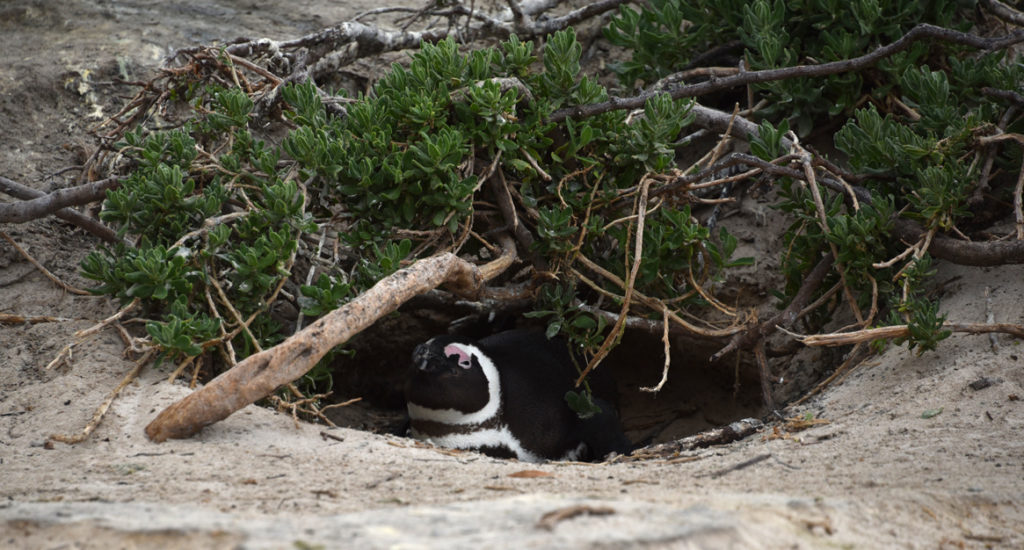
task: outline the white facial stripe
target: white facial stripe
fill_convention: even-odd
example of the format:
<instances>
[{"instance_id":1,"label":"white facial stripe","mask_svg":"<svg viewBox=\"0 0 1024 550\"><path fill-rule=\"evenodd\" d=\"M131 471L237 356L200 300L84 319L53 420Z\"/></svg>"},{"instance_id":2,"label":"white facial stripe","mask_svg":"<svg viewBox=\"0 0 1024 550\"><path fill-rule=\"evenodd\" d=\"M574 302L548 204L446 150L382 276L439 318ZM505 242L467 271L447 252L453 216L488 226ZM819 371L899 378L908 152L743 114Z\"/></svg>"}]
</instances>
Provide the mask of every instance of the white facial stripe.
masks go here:
<instances>
[{"instance_id":1,"label":"white facial stripe","mask_svg":"<svg viewBox=\"0 0 1024 550\"><path fill-rule=\"evenodd\" d=\"M482 423L491 419L497 414L501 403L501 391L499 374L495 365L480 349L475 346L467 344L459 344L460 348L476 357L487 381L488 391L488 400L484 407L475 412L467 413L453 409L435 409L421 406L410 401L407 405L408 412L411 419L432 421L447 424L465 425Z\"/></svg>"},{"instance_id":2,"label":"white facial stripe","mask_svg":"<svg viewBox=\"0 0 1024 550\"><path fill-rule=\"evenodd\" d=\"M520 461L529 462L543 462L544 459L523 448L519 440L513 436L506 426L503 425L496 429L479 430L471 433L440 435L442 436L425 436L413 429L410 434L415 438L441 447L461 449L477 449L481 447L503 447L513 452Z\"/></svg>"}]
</instances>

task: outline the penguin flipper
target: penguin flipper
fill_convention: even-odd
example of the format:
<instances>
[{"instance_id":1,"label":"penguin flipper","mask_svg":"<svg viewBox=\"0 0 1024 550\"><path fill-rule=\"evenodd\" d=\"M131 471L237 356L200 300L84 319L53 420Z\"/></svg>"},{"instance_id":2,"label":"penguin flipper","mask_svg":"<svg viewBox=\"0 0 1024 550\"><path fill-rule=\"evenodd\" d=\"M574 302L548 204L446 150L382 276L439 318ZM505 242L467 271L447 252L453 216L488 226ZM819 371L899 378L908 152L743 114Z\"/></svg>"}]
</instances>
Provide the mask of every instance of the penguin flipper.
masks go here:
<instances>
[{"instance_id":1,"label":"penguin flipper","mask_svg":"<svg viewBox=\"0 0 1024 550\"><path fill-rule=\"evenodd\" d=\"M392 424L389 427L385 432L389 434L401 437L409 437L411 429L411 419L407 413L400 422Z\"/></svg>"},{"instance_id":2,"label":"penguin flipper","mask_svg":"<svg viewBox=\"0 0 1024 550\"><path fill-rule=\"evenodd\" d=\"M592 459L600 459L613 452L620 454L628 454L636 447L625 435L617 414L611 404L604 400L595 397L593 402L601 408L601 412L581 421L580 432L581 439L589 449Z\"/></svg>"}]
</instances>

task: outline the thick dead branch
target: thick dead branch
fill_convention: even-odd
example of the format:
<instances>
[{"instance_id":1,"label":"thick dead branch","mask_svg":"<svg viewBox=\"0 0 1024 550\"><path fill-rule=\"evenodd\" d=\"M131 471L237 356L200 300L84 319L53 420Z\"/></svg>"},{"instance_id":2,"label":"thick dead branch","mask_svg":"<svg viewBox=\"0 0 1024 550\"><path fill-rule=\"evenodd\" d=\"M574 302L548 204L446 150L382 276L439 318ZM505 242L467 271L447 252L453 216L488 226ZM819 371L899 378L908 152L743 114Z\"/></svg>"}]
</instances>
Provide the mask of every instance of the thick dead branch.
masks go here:
<instances>
[{"instance_id":1,"label":"thick dead branch","mask_svg":"<svg viewBox=\"0 0 1024 550\"><path fill-rule=\"evenodd\" d=\"M691 111L695 117L694 124L699 127L721 134L728 133L747 141L759 135L757 125L744 117L731 113L703 106L695 103ZM788 150L793 144L789 138L783 137L780 141L781 146Z\"/></svg>"},{"instance_id":2,"label":"thick dead branch","mask_svg":"<svg viewBox=\"0 0 1024 550\"><path fill-rule=\"evenodd\" d=\"M0 204L0 223L22 223L48 215L66 207L86 204L105 198L106 190L117 186L122 178L114 177L105 179L69 188L59 190L28 200L17 203ZM0 184L5 192L13 184L17 183L0 176Z\"/></svg>"},{"instance_id":3,"label":"thick dead branch","mask_svg":"<svg viewBox=\"0 0 1024 550\"><path fill-rule=\"evenodd\" d=\"M57 209L48 211L40 216L51 213L60 218L73 224L98 237L109 242L116 242L120 240L114 231L95 220L70 208L62 207ZM17 198L29 201L43 197L48 203L49 195L0 176L0 191ZM4 217L5 205L0 205L0 223L7 221ZM86 202L70 204L84 204ZM19 204L15 204L16 209Z\"/></svg>"},{"instance_id":4,"label":"thick dead branch","mask_svg":"<svg viewBox=\"0 0 1024 550\"><path fill-rule=\"evenodd\" d=\"M1014 24L1024 26L1024 13L1021 12L997 0L981 0L981 4L989 11L1004 21Z\"/></svg>"},{"instance_id":5,"label":"thick dead branch","mask_svg":"<svg viewBox=\"0 0 1024 550\"><path fill-rule=\"evenodd\" d=\"M989 96L994 97L1011 102L1018 107L1024 107L1024 96L1019 93L1007 90L996 89L989 87L982 87L979 91L983 94ZM1006 126L1001 124L1001 128Z\"/></svg>"},{"instance_id":6,"label":"thick dead branch","mask_svg":"<svg viewBox=\"0 0 1024 550\"><path fill-rule=\"evenodd\" d=\"M531 232L524 224L520 223L508 185L502 169L496 169L488 179L489 188L493 195L509 231L511 232L527 254L537 270L542 271L549 271L549 265L545 258L533 251L534 238Z\"/></svg>"},{"instance_id":7,"label":"thick dead branch","mask_svg":"<svg viewBox=\"0 0 1024 550\"><path fill-rule=\"evenodd\" d=\"M641 448L626 456L615 457L611 462L629 462L653 459L671 459L679 457L681 453L717 445L727 444L747 437L763 429L764 425L761 421L753 418L747 418L732 423L727 426L712 429L677 440Z\"/></svg>"},{"instance_id":8,"label":"thick dead branch","mask_svg":"<svg viewBox=\"0 0 1024 550\"><path fill-rule=\"evenodd\" d=\"M433 43L463 32L460 27L451 25L421 31L387 30L355 21L348 21L292 40L276 41L264 38L244 41L229 45L226 49L227 54L243 58L250 58L266 55L290 68L290 72L281 83L303 81L310 77L314 79L334 71L358 59L386 52L417 48L423 42ZM553 7L557 2L518 3L519 10L501 14L496 18L482 16L459 4L450 14L468 17L480 22L481 29L487 36L505 38L514 33L524 39L549 34L614 9L626 0L605 0L588 4L563 16L533 21L531 17Z\"/></svg>"},{"instance_id":9,"label":"thick dead branch","mask_svg":"<svg viewBox=\"0 0 1024 550\"><path fill-rule=\"evenodd\" d=\"M448 252L422 260L385 278L347 304L333 311L273 348L250 356L216 378L204 387L162 411L145 429L151 441L162 442L169 438L187 438L207 426L225 418L237 410L270 394L278 387L299 378L315 365L332 348L345 342L380 318L396 310L410 298L445 284L456 294L474 298L482 294L484 283L506 270L516 258L515 246L510 237L502 236L503 255L484 266L475 266Z\"/></svg>"},{"instance_id":10,"label":"thick dead branch","mask_svg":"<svg viewBox=\"0 0 1024 550\"><path fill-rule=\"evenodd\" d=\"M438 29L426 31L391 31L352 21L348 21L295 39L283 41L275 41L268 39L256 39L229 45L226 52L241 57L250 57L258 55L302 48L310 49L309 57L304 60L306 66L316 63L326 55L350 44L354 46L353 55L357 58L389 51L418 47L422 41L432 42L440 40L447 36L447 31Z\"/></svg>"},{"instance_id":11,"label":"thick dead branch","mask_svg":"<svg viewBox=\"0 0 1024 550\"><path fill-rule=\"evenodd\" d=\"M799 338L800 342L808 346L839 346L885 339L893 339L906 337L910 334L908 325L894 325L841 333L833 333L807 336ZM947 322L942 325L942 329L958 332L972 334L1005 333L1024 339L1024 325L1001 323L959 323Z\"/></svg>"},{"instance_id":12,"label":"thick dead branch","mask_svg":"<svg viewBox=\"0 0 1024 550\"><path fill-rule=\"evenodd\" d=\"M993 241L989 242L967 241L956 239L935 233L927 250L931 256L961 265L980 266L994 266L1008 264L1024 264L1024 241ZM908 243L917 243L928 233L918 224L908 220L896 219L894 223L894 234L902 241Z\"/></svg>"},{"instance_id":13,"label":"thick dead branch","mask_svg":"<svg viewBox=\"0 0 1024 550\"><path fill-rule=\"evenodd\" d=\"M909 31L904 36L892 43L881 47L865 55L850 59L813 65L805 65L756 71L742 72L734 76L672 88L668 92L672 98L697 97L724 90L748 85L802 77L818 77L865 69L885 58L907 49L915 42L925 40L939 41L967 46L982 50L994 50L1007 48L1024 40L1024 31L1018 31L1002 37L985 38L928 24L920 24ZM616 98L600 103L567 107L554 112L548 120L558 123L566 118L580 119L615 110L642 108L645 102L656 95L667 92L654 91L627 98Z\"/></svg>"},{"instance_id":14,"label":"thick dead branch","mask_svg":"<svg viewBox=\"0 0 1024 550\"><path fill-rule=\"evenodd\" d=\"M550 18L544 21L538 21L534 23L526 29L530 36L534 37L549 34L569 27L590 18L607 12L616 8L627 1L623 0L604 0L587 4L583 7L575 10L563 16Z\"/></svg>"}]
</instances>

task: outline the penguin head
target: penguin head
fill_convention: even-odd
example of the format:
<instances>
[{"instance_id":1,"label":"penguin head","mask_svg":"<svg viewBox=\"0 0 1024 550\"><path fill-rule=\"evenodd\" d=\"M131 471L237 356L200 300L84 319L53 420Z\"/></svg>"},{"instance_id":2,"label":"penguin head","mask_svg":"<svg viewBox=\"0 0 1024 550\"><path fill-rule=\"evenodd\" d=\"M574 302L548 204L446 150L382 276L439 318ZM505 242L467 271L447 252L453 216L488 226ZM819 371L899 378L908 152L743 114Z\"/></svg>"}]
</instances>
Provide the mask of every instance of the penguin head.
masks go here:
<instances>
[{"instance_id":1,"label":"penguin head","mask_svg":"<svg viewBox=\"0 0 1024 550\"><path fill-rule=\"evenodd\" d=\"M449 336L439 336L420 345L414 350L411 373L406 383L405 392L410 418L428 420L450 424L466 424L482 422L494 416L500 405L500 383L495 365L483 350L467 339Z\"/></svg>"}]
</instances>

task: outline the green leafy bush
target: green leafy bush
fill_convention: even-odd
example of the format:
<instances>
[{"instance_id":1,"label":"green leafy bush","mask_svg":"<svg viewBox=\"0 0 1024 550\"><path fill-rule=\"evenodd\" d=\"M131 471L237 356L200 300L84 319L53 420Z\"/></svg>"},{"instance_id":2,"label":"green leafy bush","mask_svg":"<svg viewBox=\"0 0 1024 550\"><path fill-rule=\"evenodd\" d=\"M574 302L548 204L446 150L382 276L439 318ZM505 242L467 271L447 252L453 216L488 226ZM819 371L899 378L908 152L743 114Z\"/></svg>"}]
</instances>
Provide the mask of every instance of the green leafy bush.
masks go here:
<instances>
[{"instance_id":1,"label":"green leafy bush","mask_svg":"<svg viewBox=\"0 0 1024 550\"><path fill-rule=\"evenodd\" d=\"M83 274L101 283L95 291L146 302L149 334L165 355L178 360L230 346L239 359L284 337L283 328L264 314L288 280L298 280L295 256L314 256L310 244L329 236L341 245L341 261L331 267L318 262L310 284L300 284L299 304L306 315L321 315L341 305L408 261L452 248L478 253L479 244L464 244L469 230L483 234L507 227L485 203L493 200L481 177L500 169L513 183L523 221L536 229L534 248L551 266L550 280L568 277L582 255L622 278L629 256L626 245L636 222L629 219L641 176L673 171L676 139L692 119L689 102L654 96L631 124L624 112L609 112L583 121L545 122L555 108L604 100L608 92L592 78L580 75L580 45L571 31L549 36L538 71L532 43L512 38L497 47L461 54L453 40L423 45L406 66L396 65L374 85L371 93L346 103L347 117L329 115L316 88L310 84L287 85L281 92L291 128L278 146L258 138L249 126L253 103L240 89L189 86L194 114L179 130L130 132L117 147L131 162L131 176L105 201L102 217L135 243L96 251L82 263ZM737 242L723 231L716 242L688 210L665 204L646 216L647 230L638 288L655 296L688 294L676 307L703 303L688 281L705 281L726 267ZM575 311L577 303L598 292L621 294L623 289L604 279L592 288L552 282L542 285L536 315L550 318L550 334L563 333L582 346L594 346L605 327L604 319Z\"/></svg>"},{"instance_id":2,"label":"green leafy bush","mask_svg":"<svg viewBox=\"0 0 1024 550\"><path fill-rule=\"evenodd\" d=\"M648 85L685 67L697 56L721 44L738 41L735 58L741 54L748 71L850 59L897 40L918 23L928 23L949 28L955 21L961 29L968 27L966 14L973 8L974 2L953 0L879 2L875 0L836 1L832 0L728 0L724 1L652 0L641 10L623 5L604 31L608 40L629 50L631 58L615 67L623 84L632 87L640 80ZM851 72L814 79L796 78L755 85L754 89L763 92L768 100L766 112L772 119L787 118L800 135L807 135L820 117L847 114L867 95L879 100L887 94L904 71L926 61L930 53L926 44L919 44L909 50L879 65L883 73L867 75Z\"/></svg>"},{"instance_id":3,"label":"green leafy bush","mask_svg":"<svg viewBox=\"0 0 1024 550\"><path fill-rule=\"evenodd\" d=\"M117 145L129 176L109 194L100 217L130 241L94 251L81 265L84 275L100 283L94 291L144 303L148 335L168 359L184 362L201 354L230 362L274 344L296 328L267 313L277 300L290 299L308 316L325 315L411 261L448 250L479 261L494 256L493 234L525 227L528 238L518 235L520 264L496 282L534 290L533 316L589 353L619 337L608 326L627 301L633 319L687 313L719 322L730 309L713 294L730 269L753 261L733 258L739 242L724 228L712 229L698 221L694 194L678 183L697 172L677 165L695 119L693 102L655 93L634 113L612 108L587 117L552 117L560 109L606 102L612 96L596 77L581 73L583 47L570 30L547 36L541 51L513 36L498 46L463 52L452 39L424 45L403 64L395 64L364 95L331 97L310 82L282 86L279 120L269 125L248 92L180 74L172 94L189 105L189 115L173 130L132 129ZM1021 130L1013 93L1024 82L1024 65L1004 55L919 42L861 72L844 72L818 79L792 78L751 85L763 106L749 115L758 125L742 164L760 167L762 181L773 185L773 205L792 220L783 237L781 305L793 300L815 265L832 252L836 262L812 300L843 284L842 302L871 313L863 322L909 324L908 346L924 352L947 335L937 301L925 289L934 271L924 245L929 238L961 231L985 205L1009 203L1008 179L988 175L1020 169L1020 152L988 144L989 136ZM736 0L706 1L652 0L639 9L623 5L604 31L608 41L628 49L631 57L614 68L629 91L694 65L741 61L749 71L853 58L897 40L918 23L968 26L971 2ZM897 223L910 220L927 234L918 244L895 240ZM832 138L832 149L821 155L800 145L805 137ZM313 386L331 383L323 365L307 378ZM813 313L808 323L818 330L835 310ZM584 414L590 398L578 395L570 398Z\"/></svg>"},{"instance_id":4,"label":"green leafy bush","mask_svg":"<svg viewBox=\"0 0 1024 550\"><path fill-rule=\"evenodd\" d=\"M980 89L1019 90L1024 79L1024 65L1000 52L981 54L961 47L919 42L864 71L850 71L821 78L790 78L751 86L757 98L765 100L758 136L750 141L751 152L767 161L789 153L781 144L790 126L802 137L823 126L840 127L833 137L837 154L869 195L853 205L849 192L823 189L824 203L818 207L806 182L781 177L779 208L794 217L786 235L782 267L787 286L777 295L786 302L800 289L805 276L825 252L834 251L841 272L830 275L823 287L830 288L842 273L845 285L856 292L858 306L890 308L884 323L911 324L910 346L926 351L944 336L937 301L923 297L927 269L915 276L930 260L926 253L914 254L900 262L887 262L912 245L892 240L893 221L898 215L915 221L931 232L957 232L973 218L970 201L984 191L982 155L992 155L990 162L1014 172L1019 170L1019 153L1011 148L985 150L978 138L1019 127L1019 121L999 130L1001 116L1012 114L1013 102ZM631 58L615 67L623 85L648 84L687 67L697 56L733 39L732 64L742 61L748 70L772 69L855 58L897 40L921 22L965 31L972 26L974 2L944 1L918 2L756 0L752 2L684 2L676 0L653 0L640 9L623 6L604 31L611 42L629 49ZM1005 185L994 193L1004 193L997 201L1007 202Z\"/></svg>"}]
</instances>

